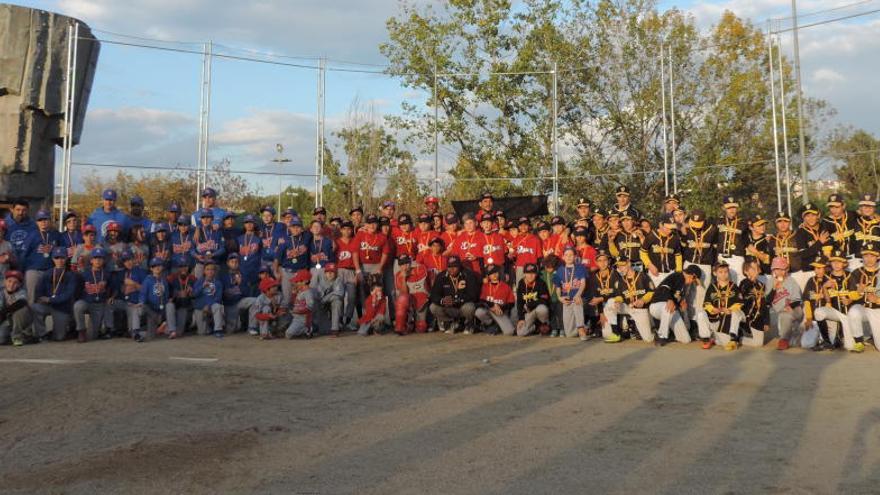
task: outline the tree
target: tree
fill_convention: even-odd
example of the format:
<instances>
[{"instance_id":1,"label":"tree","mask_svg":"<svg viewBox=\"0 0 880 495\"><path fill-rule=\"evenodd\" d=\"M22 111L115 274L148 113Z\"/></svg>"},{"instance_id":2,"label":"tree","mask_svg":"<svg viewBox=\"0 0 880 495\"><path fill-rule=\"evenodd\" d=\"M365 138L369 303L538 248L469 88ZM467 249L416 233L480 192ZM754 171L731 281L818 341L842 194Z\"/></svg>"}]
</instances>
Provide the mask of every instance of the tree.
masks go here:
<instances>
[{"instance_id":1,"label":"tree","mask_svg":"<svg viewBox=\"0 0 880 495\"><path fill-rule=\"evenodd\" d=\"M407 87L434 93L435 73L440 117L437 127L443 142L460 150L451 174L459 180L450 187L449 195L472 194L483 187L503 194L548 192L552 147L552 63L557 62L558 116L562 202L571 207L576 197L612 198L615 186L626 183L641 204L658 204L665 193L663 122L661 108L660 50L675 79L675 144L679 187L688 205L717 210L721 195L734 194L752 210L768 213L776 209L772 159L771 101L768 89L766 39L761 31L727 11L707 34L700 33L692 16L675 9L658 14L655 0L544 1L528 0L514 6L511 1L454 1L446 2L442 10L405 3L399 15L386 21L390 40L379 47ZM407 133L424 152L433 152L433 102L426 109L404 103L402 116L387 119L391 126ZM807 125L816 125L829 112L823 101L808 100ZM790 150L797 155L797 127L789 124ZM783 73L788 87L793 87L790 65L784 61ZM791 94L784 103L790 117L796 115ZM481 177L513 177L506 181L479 181ZM668 106L666 126L671 135L672 121ZM808 151L821 144L808 139Z\"/></svg>"},{"instance_id":2,"label":"tree","mask_svg":"<svg viewBox=\"0 0 880 495\"><path fill-rule=\"evenodd\" d=\"M878 162L880 158L877 151L880 147L880 139L876 138L865 130L846 127L837 129L830 138L828 148L829 154L839 163L832 168L842 184L844 191L852 196L868 193L880 194L880 176L878 176Z\"/></svg>"}]
</instances>

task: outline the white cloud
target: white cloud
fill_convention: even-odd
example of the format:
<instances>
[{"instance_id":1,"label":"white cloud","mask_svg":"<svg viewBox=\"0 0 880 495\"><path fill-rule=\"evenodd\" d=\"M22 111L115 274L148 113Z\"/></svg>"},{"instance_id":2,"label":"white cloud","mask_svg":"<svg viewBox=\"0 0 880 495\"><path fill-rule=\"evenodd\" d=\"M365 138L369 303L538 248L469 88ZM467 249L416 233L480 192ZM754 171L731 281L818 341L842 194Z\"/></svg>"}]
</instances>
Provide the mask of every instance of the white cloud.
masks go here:
<instances>
[{"instance_id":1,"label":"white cloud","mask_svg":"<svg viewBox=\"0 0 880 495\"><path fill-rule=\"evenodd\" d=\"M813 72L812 77L813 80L820 83L830 83L830 84L843 82L847 79L843 75L831 69L825 68L821 68Z\"/></svg>"}]
</instances>

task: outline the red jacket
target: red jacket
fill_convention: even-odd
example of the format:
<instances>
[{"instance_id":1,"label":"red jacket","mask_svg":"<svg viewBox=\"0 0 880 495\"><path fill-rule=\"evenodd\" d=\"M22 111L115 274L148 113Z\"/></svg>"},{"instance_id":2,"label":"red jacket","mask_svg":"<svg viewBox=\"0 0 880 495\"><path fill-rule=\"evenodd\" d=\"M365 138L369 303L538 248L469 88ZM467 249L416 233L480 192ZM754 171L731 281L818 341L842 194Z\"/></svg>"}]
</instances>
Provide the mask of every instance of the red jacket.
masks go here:
<instances>
[{"instance_id":1,"label":"red jacket","mask_svg":"<svg viewBox=\"0 0 880 495\"><path fill-rule=\"evenodd\" d=\"M374 295L370 293L370 296L364 301L363 316L358 320L359 324L363 324L370 323L376 316L383 315L386 313L387 299L384 295L380 298L376 299Z\"/></svg>"}]
</instances>

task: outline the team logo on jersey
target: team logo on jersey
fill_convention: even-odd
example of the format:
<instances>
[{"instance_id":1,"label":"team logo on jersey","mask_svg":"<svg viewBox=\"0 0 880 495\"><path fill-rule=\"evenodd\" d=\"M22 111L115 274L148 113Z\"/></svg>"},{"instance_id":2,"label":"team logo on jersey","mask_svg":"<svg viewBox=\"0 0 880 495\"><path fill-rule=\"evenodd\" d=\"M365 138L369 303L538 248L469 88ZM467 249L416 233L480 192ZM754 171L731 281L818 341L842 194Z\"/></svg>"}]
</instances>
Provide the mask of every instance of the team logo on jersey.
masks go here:
<instances>
[{"instance_id":1,"label":"team logo on jersey","mask_svg":"<svg viewBox=\"0 0 880 495\"><path fill-rule=\"evenodd\" d=\"M342 261L351 259L353 254L349 251L345 250L343 251L339 251L338 254L338 261Z\"/></svg>"}]
</instances>

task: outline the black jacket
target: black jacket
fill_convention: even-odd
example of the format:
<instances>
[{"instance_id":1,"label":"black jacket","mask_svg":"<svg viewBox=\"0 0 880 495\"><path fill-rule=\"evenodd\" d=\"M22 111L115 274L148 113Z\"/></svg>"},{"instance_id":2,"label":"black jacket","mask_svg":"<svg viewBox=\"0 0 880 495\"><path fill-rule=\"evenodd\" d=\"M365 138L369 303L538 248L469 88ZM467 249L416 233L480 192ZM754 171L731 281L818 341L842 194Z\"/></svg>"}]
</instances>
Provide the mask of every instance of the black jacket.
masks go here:
<instances>
[{"instance_id":1,"label":"black jacket","mask_svg":"<svg viewBox=\"0 0 880 495\"><path fill-rule=\"evenodd\" d=\"M454 307L459 307L467 302L475 303L479 300L481 285L479 281L472 271L462 268L459 273L454 279L449 276L448 271L444 271L437 275L430 292L430 302L436 304L441 304L442 299L448 296L452 297L454 303Z\"/></svg>"},{"instance_id":2,"label":"black jacket","mask_svg":"<svg viewBox=\"0 0 880 495\"><path fill-rule=\"evenodd\" d=\"M525 279L520 280L516 288L516 302L517 312L520 320L524 319L525 314L535 309L538 305L543 304L549 308L550 302L550 294L546 284L541 278L537 278L532 286L527 286Z\"/></svg>"}]
</instances>

